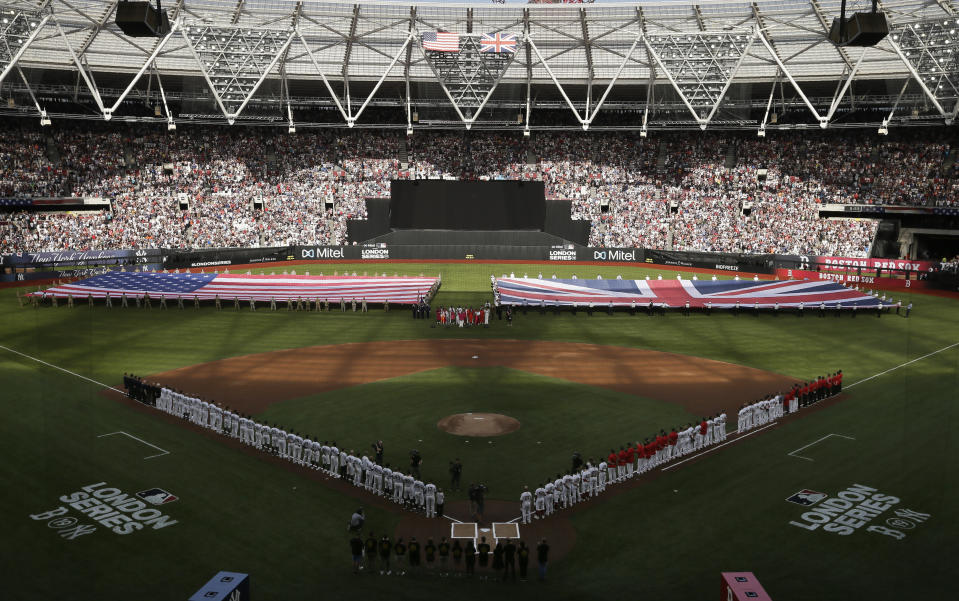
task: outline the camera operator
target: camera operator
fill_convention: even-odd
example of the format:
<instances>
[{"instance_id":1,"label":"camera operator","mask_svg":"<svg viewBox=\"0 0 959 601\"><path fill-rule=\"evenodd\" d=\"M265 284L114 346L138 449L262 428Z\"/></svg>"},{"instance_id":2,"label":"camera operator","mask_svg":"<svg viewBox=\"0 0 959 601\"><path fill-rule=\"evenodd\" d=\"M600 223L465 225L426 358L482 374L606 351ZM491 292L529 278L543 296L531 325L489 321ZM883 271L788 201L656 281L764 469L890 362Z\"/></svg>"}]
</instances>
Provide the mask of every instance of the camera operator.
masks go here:
<instances>
[{"instance_id":1,"label":"camera operator","mask_svg":"<svg viewBox=\"0 0 959 601\"><path fill-rule=\"evenodd\" d=\"M421 479L420 471L420 467L422 463L422 458L418 450L415 449L410 452L410 470L412 475L417 479Z\"/></svg>"}]
</instances>

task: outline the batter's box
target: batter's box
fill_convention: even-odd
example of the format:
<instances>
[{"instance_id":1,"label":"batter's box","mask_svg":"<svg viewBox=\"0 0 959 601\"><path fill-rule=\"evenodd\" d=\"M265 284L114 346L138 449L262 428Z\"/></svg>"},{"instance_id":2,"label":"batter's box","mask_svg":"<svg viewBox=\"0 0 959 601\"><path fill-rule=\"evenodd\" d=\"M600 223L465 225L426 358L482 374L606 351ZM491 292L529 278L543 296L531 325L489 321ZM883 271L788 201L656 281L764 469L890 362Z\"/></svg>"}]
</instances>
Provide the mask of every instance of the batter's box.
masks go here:
<instances>
[{"instance_id":1,"label":"batter's box","mask_svg":"<svg viewBox=\"0 0 959 601\"><path fill-rule=\"evenodd\" d=\"M519 527L517 523L511 523L493 523L493 535L495 539L519 539Z\"/></svg>"},{"instance_id":2,"label":"batter's box","mask_svg":"<svg viewBox=\"0 0 959 601\"><path fill-rule=\"evenodd\" d=\"M455 523L451 523L451 539L476 539L478 535L478 527L477 523Z\"/></svg>"}]
</instances>

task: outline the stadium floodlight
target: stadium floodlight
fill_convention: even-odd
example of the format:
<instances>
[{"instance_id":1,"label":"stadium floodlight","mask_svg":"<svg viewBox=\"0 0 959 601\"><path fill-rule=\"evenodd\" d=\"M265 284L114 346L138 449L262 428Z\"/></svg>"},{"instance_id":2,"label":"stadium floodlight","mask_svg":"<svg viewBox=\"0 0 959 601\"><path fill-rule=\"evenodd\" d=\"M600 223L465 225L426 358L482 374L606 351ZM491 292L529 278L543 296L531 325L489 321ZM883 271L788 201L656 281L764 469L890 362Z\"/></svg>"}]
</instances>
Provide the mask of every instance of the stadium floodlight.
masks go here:
<instances>
[{"instance_id":1,"label":"stadium floodlight","mask_svg":"<svg viewBox=\"0 0 959 601\"><path fill-rule=\"evenodd\" d=\"M959 28L959 19L951 17L930 19L898 25L889 39L893 48L940 114L945 117L948 125L955 118L959 104L951 111L945 110L944 105L947 99L953 99L959 96Z\"/></svg>"},{"instance_id":2,"label":"stadium floodlight","mask_svg":"<svg viewBox=\"0 0 959 601\"><path fill-rule=\"evenodd\" d=\"M40 121L40 125L43 127L51 126L52 122L48 116L46 110L41 110L40 117L41 115Z\"/></svg>"}]
</instances>

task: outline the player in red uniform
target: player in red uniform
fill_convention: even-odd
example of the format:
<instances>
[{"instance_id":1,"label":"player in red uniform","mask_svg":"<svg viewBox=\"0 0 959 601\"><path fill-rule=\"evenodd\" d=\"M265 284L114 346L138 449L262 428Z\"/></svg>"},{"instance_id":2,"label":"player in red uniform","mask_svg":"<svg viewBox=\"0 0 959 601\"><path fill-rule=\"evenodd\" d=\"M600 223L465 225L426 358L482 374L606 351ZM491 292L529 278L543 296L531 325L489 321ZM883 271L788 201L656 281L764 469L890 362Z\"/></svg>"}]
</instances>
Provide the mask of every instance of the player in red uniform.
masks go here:
<instances>
[{"instance_id":1,"label":"player in red uniform","mask_svg":"<svg viewBox=\"0 0 959 601\"><path fill-rule=\"evenodd\" d=\"M617 481L621 481L625 480L626 475L627 453L624 447L622 447L617 455Z\"/></svg>"},{"instance_id":2,"label":"player in red uniform","mask_svg":"<svg viewBox=\"0 0 959 601\"><path fill-rule=\"evenodd\" d=\"M708 424L706 418L703 418L700 424L699 429L699 435L697 438L697 449L702 448L706 446L706 440L708 429Z\"/></svg>"},{"instance_id":3,"label":"player in red uniform","mask_svg":"<svg viewBox=\"0 0 959 601\"><path fill-rule=\"evenodd\" d=\"M648 438L645 444L646 466L646 470L648 471L655 467L655 458L657 445L655 440L649 440Z\"/></svg>"},{"instance_id":4,"label":"player in red uniform","mask_svg":"<svg viewBox=\"0 0 959 601\"><path fill-rule=\"evenodd\" d=\"M612 448L607 458L608 483L611 484L618 481L618 456L616 450Z\"/></svg>"},{"instance_id":5,"label":"player in red uniform","mask_svg":"<svg viewBox=\"0 0 959 601\"><path fill-rule=\"evenodd\" d=\"M632 478L634 474L635 460L635 454L633 446L628 443L625 446L625 457L626 461L625 466L627 479Z\"/></svg>"}]
</instances>

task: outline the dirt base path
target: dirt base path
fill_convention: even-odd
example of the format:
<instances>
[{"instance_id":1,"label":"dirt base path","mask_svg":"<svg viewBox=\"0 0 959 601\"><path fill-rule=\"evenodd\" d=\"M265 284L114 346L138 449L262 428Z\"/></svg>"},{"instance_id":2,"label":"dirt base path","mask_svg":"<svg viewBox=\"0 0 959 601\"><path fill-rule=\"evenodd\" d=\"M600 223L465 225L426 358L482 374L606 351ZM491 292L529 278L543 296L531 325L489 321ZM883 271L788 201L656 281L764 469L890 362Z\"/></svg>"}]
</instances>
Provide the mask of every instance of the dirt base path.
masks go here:
<instances>
[{"instance_id":1,"label":"dirt base path","mask_svg":"<svg viewBox=\"0 0 959 601\"><path fill-rule=\"evenodd\" d=\"M149 378L162 384L223 403L242 413L257 414L277 402L449 366L466 367L507 367L546 376L678 404L693 414L708 416L789 386L796 380L783 375L743 366L690 356L633 348L562 342L507 340L413 340L358 343L300 348L234 357L191 366L153 375Z\"/></svg>"}]
</instances>

